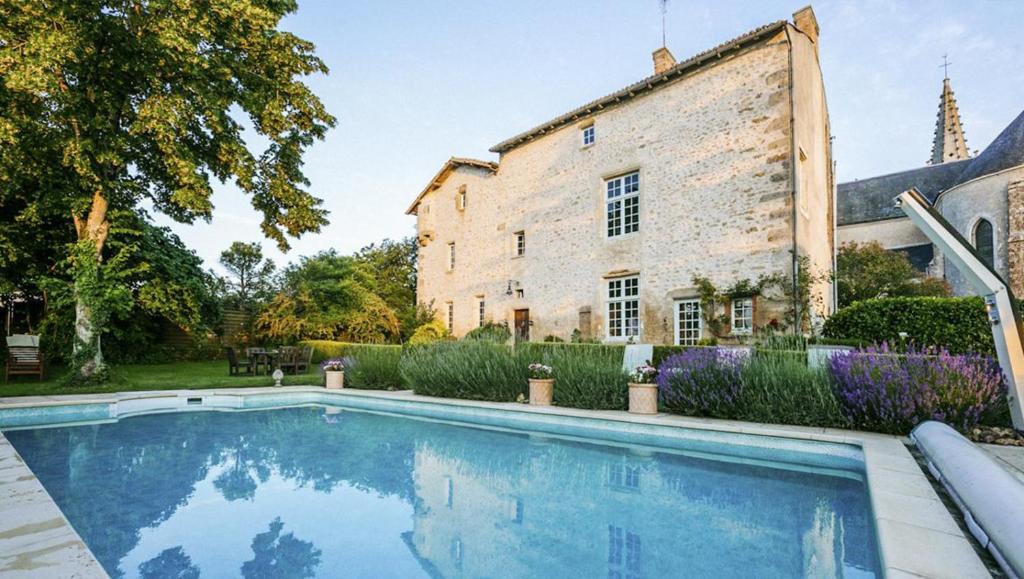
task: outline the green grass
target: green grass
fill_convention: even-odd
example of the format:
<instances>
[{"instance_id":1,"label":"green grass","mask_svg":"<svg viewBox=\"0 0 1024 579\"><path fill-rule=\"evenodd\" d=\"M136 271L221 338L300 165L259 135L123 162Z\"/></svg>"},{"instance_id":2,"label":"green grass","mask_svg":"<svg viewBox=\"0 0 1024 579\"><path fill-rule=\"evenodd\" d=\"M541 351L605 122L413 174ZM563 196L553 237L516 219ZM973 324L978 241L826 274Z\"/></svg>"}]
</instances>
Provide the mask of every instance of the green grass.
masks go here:
<instances>
[{"instance_id":1,"label":"green grass","mask_svg":"<svg viewBox=\"0 0 1024 579\"><path fill-rule=\"evenodd\" d=\"M15 377L8 383L0 383L0 396L20 396L66 394L102 393L124 391L227 388L236 387L258 387L273 386L273 379L269 376L228 376L228 365L225 360L197 362L180 362L165 364L112 366L111 371L111 381L101 386L68 386L61 383L62 368L47 368L47 378L40 383L36 377ZM322 381L318 367L314 365L306 373L297 375L285 374L282 385L320 385Z\"/></svg>"}]
</instances>

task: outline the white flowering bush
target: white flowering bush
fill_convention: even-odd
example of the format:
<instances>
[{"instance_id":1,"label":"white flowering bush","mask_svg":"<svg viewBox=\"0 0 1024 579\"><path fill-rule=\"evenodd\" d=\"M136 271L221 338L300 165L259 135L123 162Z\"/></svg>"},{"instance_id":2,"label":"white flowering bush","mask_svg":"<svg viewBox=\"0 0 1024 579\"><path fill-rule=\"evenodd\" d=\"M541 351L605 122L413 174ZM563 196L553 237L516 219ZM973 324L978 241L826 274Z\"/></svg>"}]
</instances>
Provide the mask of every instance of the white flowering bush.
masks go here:
<instances>
[{"instance_id":1,"label":"white flowering bush","mask_svg":"<svg viewBox=\"0 0 1024 579\"><path fill-rule=\"evenodd\" d=\"M549 379L553 378L553 367L539 363L531 363L528 367L529 379Z\"/></svg>"},{"instance_id":2,"label":"white flowering bush","mask_svg":"<svg viewBox=\"0 0 1024 579\"><path fill-rule=\"evenodd\" d=\"M658 370L649 364L644 364L634 369L630 374L630 382L636 384L654 384L658 374Z\"/></svg>"}]
</instances>

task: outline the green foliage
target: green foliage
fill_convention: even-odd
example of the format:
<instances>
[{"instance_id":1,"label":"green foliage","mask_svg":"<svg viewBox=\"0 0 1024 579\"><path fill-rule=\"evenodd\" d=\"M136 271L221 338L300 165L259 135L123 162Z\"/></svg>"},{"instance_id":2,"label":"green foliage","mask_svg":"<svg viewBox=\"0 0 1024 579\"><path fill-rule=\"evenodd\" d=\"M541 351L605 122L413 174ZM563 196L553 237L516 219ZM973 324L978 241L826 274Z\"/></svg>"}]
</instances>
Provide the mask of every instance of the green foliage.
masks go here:
<instances>
[{"instance_id":1,"label":"green foliage","mask_svg":"<svg viewBox=\"0 0 1024 579\"><path fill-rule=\"evenodd\" d=\"M827 320L823 329L824 336L833 339L856 340L868 343L888 343L895 346L909 341L919 346L945 347L952 353L963 353L972 352L994 354L994 344L983 301L980 297L952 298L924 297L902 297L864 300L840 310Z\"/></svg>"},{"instance_id":2,"label":"green foliage","mask_svg":"<svg viewBox=\"0 0 1024 579\"><path fill-rule=\"evenodd\" d=\"M687 346L665 345L654 345L651 364L656 367L660 366L661 362L671 356L680 353L689 347Z\"/></svg>"},{"instance_id":3,"label":"green foliage","mask_svg":"<svg viewBox=\"0 0 1024 579\"><path fill-rule=\"evenodd\" d=\"M488 322L483 325L473 329L464 336L462 340L476 340L487 341L500 344L506 344L511 338L511 332L507 325L493 322Z\"/></svg>"},{"instance_id":4,"label":"green foliage","mask_svg":"<svg viewBox=\"0 0 1024 579\"><path fill-rule=\"evenodd\" d=\"M950 295L950 289L946 281L928 277L916 270L904 254L885 249L879 242L870 242L865 244L849 243L842 246L837 254L837 271L835 276L840 308L863 300L887 297L946 297Z\"/></svg>"},{"instance_id":5,"label":"green foliage","mask_svg":"<svg viewBox=\"0 0 1024 579\"><path fill-rule=\"evenodd\" d=\"M372 244L361 249L354 255L355 260L373 273L375 282L373 290L396 315L400 326L400 341L407 341L415 330L425 322L434 317L428 306L418 306L416 299L416 262L418 254L418 245L415 237L410 236L398 241L386 239L379 244Z\"/></svg>"},{"instance_id":6,"label":"green foliage","mask_svg":"<svg viewBox=\"0 0 1024 579\"><path fill-rule=\"evenodd\" d=\"M405 350L400 363L401 373L405 381L417 394L452 398L509 402L527 394L528 377L527 368L528 363L515 354L510 347L483 341L449 341L420 346L409 346Z\"/></svg>"},{"instance_id":7,"label":"green foliage","mask_svg":"<svg viewBox=\"0 0 1024 579\"><path fill-rule=\"evenodd\" d=\"M552 343L563 343L566 341L558 336L552 335L547 335L543 338L543 342Z\"/></svg>"},{"instance_id":8,"label":"green foliage","mask_svg":"<svg viewBox=\"0 0 1024 579\"><path fill-rule=\"evenodd\" d=\"M449 333L444 323L436 319L432 319L418 327L408 341L409 345L421 345L428 344L448 339Z\"/></svg>"},{"instance_id":9,"label":"green foliage","mask_svg":"<svg viewBox=\"0 0 1024 579\"><path fill-rule=\"evenodd\" d=\"M61 0L55 3L5 2L0 27L0 246L0 269L6 272L24 267L18 287L36 289L54 266L71 258L76 270L63 279L75 291L83 337L93 328L97 337L125 303L106 264L120 260L118 248L108 254L103 243L122 226L115 216L133 212L145 201L179 223L211 218L212 181L230 182L248 196L263 219L261 230L284 250L288 237L318 230L327 222L321 200L310 194L301 168L304 151L336 122L302 81L305 76L328 72L309 42L276 28L282 19L297 8L296 3L241 0L212 9L207 4L165 2L96 4ZM174 289L155 281L134 296L149 309L164 309ZM98 341L88 337L74 356L101 364ZM92 256L101 265L94 276L83 261L89 255L74 242L93 243ZM245 141L245 135L257 135L259 143ZM109 318L91 321L93 313ZM251 150L265 142L262 152ZM172 315L187 313L180 307Z\"/></svg>"},{"instance_id":10,"label":"green foliage","mask_svg":"<svg viewBox=\"0 0 1024 579\"><path fill-rule=\"evenodd\" d=\"M741 367L741 381L743 386L735 413L732 418L754 422L840 428L848 427L832 389L827 370L808 368L805 357L778 355L756 355L749 360Z\"/></svg>"},{"instance_id":11,"label":"green foliage","mask_svg":"<svg viewBox=\"0 0 1024 579\"><path fill-rule=\"evenodd\" d=\"M346 370L345 377L345 387L359 389L396 390L404 388L404 382L400 370L400 361L402 354L402 346L394 345L361 345L351 345L345 349L345 355L355 360L354 366Z\"/></svg>"},{"instance_id":12,"label":"green foliage","mask_svg":"<svg viewBox=\"0 0 1024 579\"><path fill-rule=\"evenodd\" d=\"M367 266L348 256L339 256L332 250L309 257L303 257L298 264L291 265L284 270L282 289L261 312L255 323L257 334L264 339L281 342L291 342L304 339L323 339L370 343L394 342L399 339L399 322L395 313L374 291L374 276Z\"/></svg>"},{"instance_id":13,"label":"green foliage","mask_svg":"<svg viewBox=\"0 0 1024 579\"><path fill-rule=\"evenodd\" d=\"M555 371L554 404L559 406L588 409L624 410L628 404L628 388L629 374L622 369L623 346L585 345L565 343L524 343L516 346L518 358L551 366Z\"/></svg>"},{"instance_id":14,"label":"green foliage","mask_svg":"<svg viewBox=\"0 0 1024 579\"><path fill-rule=\"evenodd\" d=\"M236 241L220 255L220 263L231 275L226 281L228 291L225 297L228 304L241 309L251 315L264 303L273 297L274 293L276 267L272 260L264 259L261 243L247 243Z\"/></svg>"}]
</instances>

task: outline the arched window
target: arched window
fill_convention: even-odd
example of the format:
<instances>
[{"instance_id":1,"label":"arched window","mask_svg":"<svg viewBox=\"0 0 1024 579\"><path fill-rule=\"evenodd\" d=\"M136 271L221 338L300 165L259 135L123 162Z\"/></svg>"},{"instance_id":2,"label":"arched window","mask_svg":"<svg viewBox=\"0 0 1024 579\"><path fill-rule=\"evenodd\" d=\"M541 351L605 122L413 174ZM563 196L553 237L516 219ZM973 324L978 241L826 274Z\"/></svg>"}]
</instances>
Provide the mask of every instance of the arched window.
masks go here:
<instances>
[{"instance_id":1,"label":"arched window","mask_svg":"<svg viewBox=\"0 0 1024 579\"><path fill-rule=\"evenodd\" d=\"M977 251L983 261L990 267L994 267L994 236L992 223L985 219L980 219L975 226L974 231L974 244Z\"/></svg>"}]
</instances>

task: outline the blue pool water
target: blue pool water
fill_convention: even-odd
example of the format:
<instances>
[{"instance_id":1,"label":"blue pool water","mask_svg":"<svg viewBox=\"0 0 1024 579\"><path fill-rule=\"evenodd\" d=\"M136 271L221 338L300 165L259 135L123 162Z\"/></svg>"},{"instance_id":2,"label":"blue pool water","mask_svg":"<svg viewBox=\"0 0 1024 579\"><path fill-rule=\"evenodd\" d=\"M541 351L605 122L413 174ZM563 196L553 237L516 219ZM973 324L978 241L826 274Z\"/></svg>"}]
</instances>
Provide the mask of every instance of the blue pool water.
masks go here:
<instances>
[{"instance_id":1,"label":"blue pool water","mask_svg":"<svg viewBox=\"0 0 1024 579\"><path fill-rule=\"evenodd\" d=\"M317 406L244 412L202 412L147 415L101 424L10 431L5 433L108 572L114 577L248 577L598 577L611 579L675 577L880 577L874 528L866 486L858 475L786 464L745 461L726 455L693 454L466 426L400 416Z\"/></svg>"}]
</instances>

